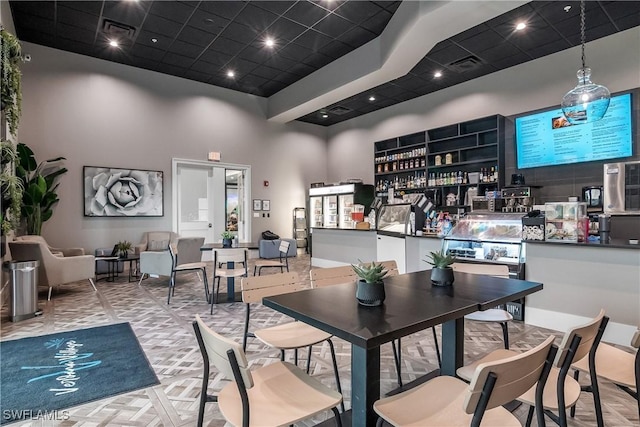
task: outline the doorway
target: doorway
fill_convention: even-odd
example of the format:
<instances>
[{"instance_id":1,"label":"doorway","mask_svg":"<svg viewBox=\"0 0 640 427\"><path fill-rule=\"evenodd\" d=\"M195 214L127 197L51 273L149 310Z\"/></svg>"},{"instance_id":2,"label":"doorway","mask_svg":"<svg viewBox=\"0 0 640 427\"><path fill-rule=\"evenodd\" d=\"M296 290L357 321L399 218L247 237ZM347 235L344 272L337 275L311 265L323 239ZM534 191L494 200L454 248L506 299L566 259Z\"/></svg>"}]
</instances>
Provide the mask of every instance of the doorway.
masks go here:
<instances>
[{"instance_id":1,"label":"doorway","mask_svg":"<svg viewBox=\"0 0 640 427\"><path fill-rule=\"evenodd\" d=\"M172 185L174 198L172 198L173 228L181 237L205 237L205 243L215 243L221 241L221 232L230 231L242 242L248 241L251 235L250 222L246 215L249 210L246 202L250 199L250 188L246 183L250 182L250 166L231 164L203 162L181 159L172 159L173 180Z\"/></svg>"}]
</instances>

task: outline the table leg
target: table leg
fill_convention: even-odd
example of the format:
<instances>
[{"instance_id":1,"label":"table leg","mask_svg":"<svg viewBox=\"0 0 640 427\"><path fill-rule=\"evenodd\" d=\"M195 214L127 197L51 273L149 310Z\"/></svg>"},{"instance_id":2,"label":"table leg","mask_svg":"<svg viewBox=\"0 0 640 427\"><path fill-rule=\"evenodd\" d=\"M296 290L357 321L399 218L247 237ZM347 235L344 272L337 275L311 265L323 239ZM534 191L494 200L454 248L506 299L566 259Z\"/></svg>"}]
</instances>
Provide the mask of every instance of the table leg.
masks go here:
<instances>
[{"instance_id":1,"label":"table leg","mask_svg":"<svg viewBox=\"0 0 640 427\"><path fill-rule=\"evenodd\" d=\"M369 427L374 426L377 420L377 416L373 409L373 403L380 398L380 348L366 349L352 344L352 360L351 364L352 376L351 404L352 408L352 426Z\"/></svg>"},{"instance_id":2,"label":"table leg","mask_svg":"<svg viewBox=\"0 0 640 427\"><path fill-rule=\"evenodd\" d=\"M459 318L442 324L442 363L441 374L446 375L455 376L457 369L463 365L464 351L464 318Z\"/></svg>"}]
</instances>

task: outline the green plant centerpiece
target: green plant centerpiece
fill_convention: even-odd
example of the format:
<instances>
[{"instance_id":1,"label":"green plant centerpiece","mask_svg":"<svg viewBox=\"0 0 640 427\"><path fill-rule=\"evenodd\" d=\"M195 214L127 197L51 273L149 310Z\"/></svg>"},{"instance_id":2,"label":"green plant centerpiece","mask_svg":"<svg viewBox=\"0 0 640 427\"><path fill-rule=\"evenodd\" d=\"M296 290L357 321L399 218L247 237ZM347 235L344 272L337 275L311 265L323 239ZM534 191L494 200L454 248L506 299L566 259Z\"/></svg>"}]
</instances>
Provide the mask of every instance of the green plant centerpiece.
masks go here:
<instances>
[{"instance_id":1,"label":"green plant centerpiece","mask_svg":"<svg viewBox=\"0 0 640 427\"><path fill-rule=\"evenodd\" d=\"M124 240L126 241L118 241L116 245L116 249L118 252L118 256L122 258L126 258L133 247L131 242Z\"/></svg>"},{"instance_id":2,"label":"green plant centerpiece","mask_svg":"<svg viewBox=\"0 0 640 427\"><path fill-rule=\"evenodd\" d=\"M61 166L61 162L67 159L60 157L44 161L38 164L32 151L26 144L20 143L16 146L18 157L16 167L16 176L21 180L24 190L22 201L21 214L22 218L25 223L25 234L40 235L43 223L51 218L53 214L53 208L58 202L57 190L59 185L58 178L68 170Z\"/></svg>"},{"instance_id":3,"label":"green plant centerpiece","mask_svg":"<svg viewBox=\"0 0 640 427\"><path fill-rule=\"evenodd\" d=\"M437 252L431 252L427 257L431 259L424 260L433 266L431 273L431 281L433 285L440 286L449 286L453 284L454 280L454 274L451 265L455 262L455 258L451 254L445 253L442 249Z\"/></svg>"},{"instance_id":4,"label":"green plant centerpiece","mask_svg":"<svg viewBox=\"0 0 640 427\"><path fill-rule=\"evenodd\" d=\"M358 303L364 306L380 306L386 298L383 279L389 273L384 267L382 263L363 263L361 262L357 265L352 265L353 270L360 279L357 281L356 296Z\"/></svg>"},{"instance_id":5,"label":"green plant centerpiece","mask_svg":"<svg viewBox=\"0 0 640 427\"><path fill-rule=\"evenodd\" d=\"M21 47L18 39L13 35L4 29L0 29L0 67L1 71L0 76L0 108L5 116L11 135L16 136L19 121L21 113L21 103L22 99L21 90L21 76L20 65L22 61Z\"/></svg>"},{"instance_id":6,"label":"green plant centerpiece","mask_svg":"<svg viewBox=\"0 0 640 427\"><path fill-rule=\"evenodd\" d=\"M221 233L223 247L226 248L231 248L232 246L232 241L234 237L233 233L229 231L225 231Z\"/></svg>"}]
</instances>

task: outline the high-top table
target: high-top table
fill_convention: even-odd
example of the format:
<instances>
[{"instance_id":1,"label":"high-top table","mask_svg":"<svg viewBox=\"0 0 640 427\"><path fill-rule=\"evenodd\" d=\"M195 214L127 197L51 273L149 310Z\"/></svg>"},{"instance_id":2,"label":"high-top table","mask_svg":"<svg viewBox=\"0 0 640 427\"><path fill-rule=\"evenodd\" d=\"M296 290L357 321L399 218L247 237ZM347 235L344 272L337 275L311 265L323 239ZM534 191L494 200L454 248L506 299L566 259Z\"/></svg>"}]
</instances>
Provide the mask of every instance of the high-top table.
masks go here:
<instances>
[{"instance_id":1,"label":"high-top table","mask_svg":"<svg viewBox=\"0 0 640 427\"><path fill-rule=\"evenodd\" d=\"M352 379L351 401L352 411L352 426L374 426L377 418L372 404L380 398L380 345L442 323L442 374L454 376L455 372L463 363L464 316L478 310L485 310L541 290L543 284L527 281L461 273L456 272L454 285L447 287L433 286L430 281L430 270L384 278L386 298L381 307L361 307L355 298L356 283L350 283L300 291L288 294L267 297L262 300L264 305L332 334L351 343L352 347L351 373Z\"/></svg>"},{"instance_id":2,"label":"high-top table","mask_svg":"<svg viewBox=\"0 0 640 427\"><path fill-rule=\"evenodd\" d=\"M257 242L243 242L231 246L233 247L223 247L222 243L205 243L200 249L202 252L207 251L231 249L237 249L258 250L259 246ZM241 301L240 294L235 292L235 277L227 277L227 292L226 297L222 293L219 302L237 302ZM236 263L232 262L227 262L227 269L233 269ZM213 299L213 293L211 297Z\"/></svg>"}]
</instances>

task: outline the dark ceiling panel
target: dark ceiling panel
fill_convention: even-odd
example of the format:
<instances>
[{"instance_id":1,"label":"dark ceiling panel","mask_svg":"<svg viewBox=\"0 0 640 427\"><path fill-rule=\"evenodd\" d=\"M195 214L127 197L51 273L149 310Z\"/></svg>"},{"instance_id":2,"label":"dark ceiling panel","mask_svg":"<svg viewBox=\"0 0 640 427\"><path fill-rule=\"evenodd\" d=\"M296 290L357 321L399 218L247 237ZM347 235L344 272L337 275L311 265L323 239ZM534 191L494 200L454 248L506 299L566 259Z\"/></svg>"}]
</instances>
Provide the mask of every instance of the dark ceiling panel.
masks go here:
<instances>
[{"instance_id":1,"label":"dark ceiling panel","mask_svg":"<svg viewBox=\"0 0 640 427\"><path fill-rule=\"evenodd\" d=\"M128 1L31 1L9 0L17 35L22 40L193 80L261 96L270 96L380 35L399 6L401 1L339 1L303 0L281 1L172 1L168 0ZM543 56L580 45L579 1L534 1L441 41L405 75L306 115L298 120L327 126ZM640 1L587 1L586 6L586 36L589 41L640 25ZM134 27L133 35L122 40L119 48L108 47L109 35L103 32L104 20L114 20L118 25ZM320 112L342 105L350 109L350 113L322 118ZM465 63L463 67L451 66L451 62L477 56L478 64ZM270 49L263 44L267 35L276 39L276 46ZM524 31L515 31L515 23L524 20L528 26ZM439 79L433 75L437 70L443 73ZM235 77L226 76L229 70L235 71ZM369 102L371 94L377 98Z\"/></svg>"}]
</instances>

